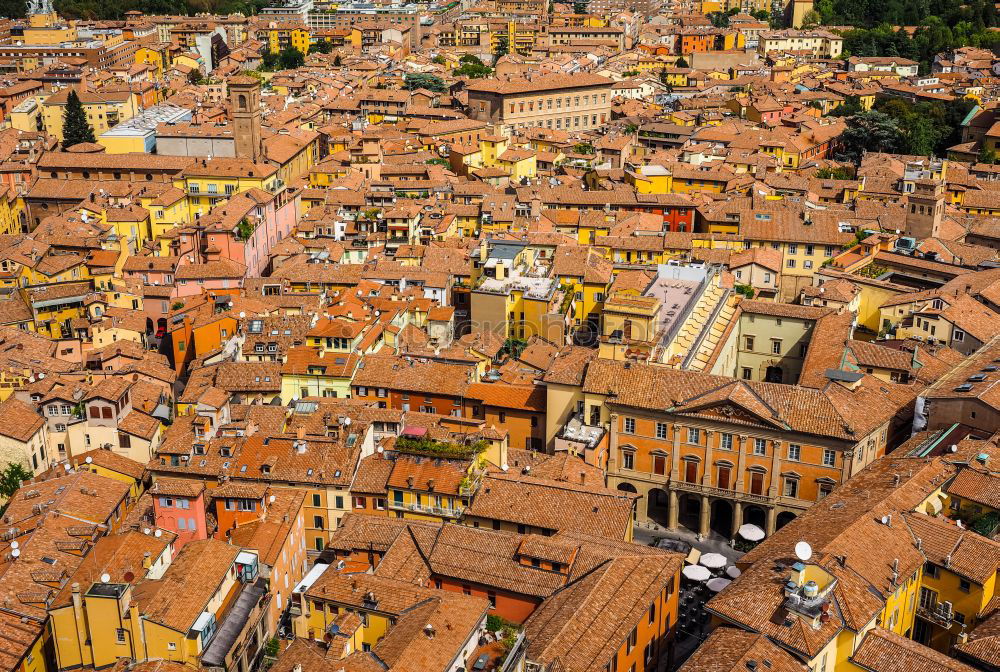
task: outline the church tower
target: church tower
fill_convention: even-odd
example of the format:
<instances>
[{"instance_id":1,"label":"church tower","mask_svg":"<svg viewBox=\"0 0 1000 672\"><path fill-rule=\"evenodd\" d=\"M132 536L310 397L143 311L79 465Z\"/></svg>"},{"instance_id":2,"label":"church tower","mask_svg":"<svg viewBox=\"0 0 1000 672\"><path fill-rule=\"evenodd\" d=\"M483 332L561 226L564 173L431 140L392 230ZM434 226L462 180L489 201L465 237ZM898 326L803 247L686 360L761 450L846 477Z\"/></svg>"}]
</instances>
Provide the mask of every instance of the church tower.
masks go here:
<instances>
[{"instance_id":1,"label":"church tower","mask_svg":"<svg viewBox=\"0 0 1000 672\"><path fill-rule=\"evenodd\" d=\"M228 80L228 86L234 124L235 144L236 157L250 159L257 161L262 155L261 119L260 100L260 84L255 78L247 76L239 76Z\"/></svg>"}]
</instances>

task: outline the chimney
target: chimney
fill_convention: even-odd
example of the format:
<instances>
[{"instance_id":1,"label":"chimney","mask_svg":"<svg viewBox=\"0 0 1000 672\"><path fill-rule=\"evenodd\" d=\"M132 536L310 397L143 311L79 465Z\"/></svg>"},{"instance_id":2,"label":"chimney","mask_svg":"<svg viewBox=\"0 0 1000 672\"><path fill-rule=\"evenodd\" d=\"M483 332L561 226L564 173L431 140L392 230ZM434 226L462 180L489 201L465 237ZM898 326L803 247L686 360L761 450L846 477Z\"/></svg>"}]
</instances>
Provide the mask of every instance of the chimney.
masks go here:
<instances>
[{"instance_id":1,"label":"chimney","mask_svg":"<svg viewBox=\"0 0 1000 672\"><path fill-rule=\"evenodd\" d=\"M151 560L151 552L145 551L143 558L143 566L145 569L149 569L152 563Z\"/></svg>"},{"instance_id":2,"label":"chimney","mask_svg":"<svg viewBox=\"0 0 1000 672\"><path fill-rule=\"evenodd\" d=\"M414 477L411 475L406 477L408 487L412 488L414 484Z\"/></svg>"},{"instance_id":3,"label":"chimney","mask_svg":"<svg viewBox=\"0 0 1000 672\"><path fill-rule=\"evenodd\" d=\"M296 437L300 440L304 439L305 435L305 428L300 426L297 430Z\"/></svg>"},{"instance_id":4,"label":"chimney","mask_svg":"<svg viewBox=\"0 0 1000 672\"><path fill-rule=\"evenodd\" d=\"M423 630L428 639L434 639L435 633L435 629L432 624L428 623Z\"/></svg>"}]
</instances>

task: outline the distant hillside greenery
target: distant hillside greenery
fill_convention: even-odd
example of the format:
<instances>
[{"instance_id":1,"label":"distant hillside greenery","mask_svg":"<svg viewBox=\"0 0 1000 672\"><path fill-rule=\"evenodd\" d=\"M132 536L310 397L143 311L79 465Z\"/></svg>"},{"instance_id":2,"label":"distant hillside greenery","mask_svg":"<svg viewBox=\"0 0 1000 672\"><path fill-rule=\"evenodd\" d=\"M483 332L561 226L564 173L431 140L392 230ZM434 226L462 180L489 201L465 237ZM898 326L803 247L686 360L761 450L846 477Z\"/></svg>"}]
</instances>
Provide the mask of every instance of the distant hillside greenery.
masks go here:
<instances>
[{"instance_id":1,"label":"distant hillside greenery","mask_svg":"<svg viewBox=\"0 0 1000 672\"><path fill-rule=\"evenodd\" d=\"M955 0L816 0L815 9L823 24L835 26L854 26L860 28L870 28L883 24L895 26L920 26L927 18L936 17L949 28L967 22L974 32L996 24L996 10L992 0L972 0L968 2Z\"/></svg>"},{"instance_id":2,"label":"distant hillside greenery","mask_svg":"<svg viewBox=\"0 0 1000 672\"><path fill-rule=\"evenodd\" d=\"M989 29L1000 24L995 3L991 0L879 0L816 0L812 18L823 25L837 27L851 26L855 28L843 33L845 39L843 57L858 56L893 56L911 59L920 62L922 74L928 72L936 54L960 47L973 46L1000 52L1000 33ZM916 28L912 35L901 29L902 25Z\"/></svg>"},{"instance_id":3,"label":"distant hillside greenery","mask_svg":"<svg viewBox=\"0 0 1000 672\"><path fill-rule=\"evenodd\" d=\"M122 19L126 11L137 10L149 14L186 14L207 13L224 14L240 12L246 15L256 14L261 8L271 3L264 0L115 0L109 2L102 0L55 0L55 8L60 15L69 18L94 19ZM14 18L25 17L26 4L25 0L0 0L0 16Z\"/></svg>"}]
</instances>

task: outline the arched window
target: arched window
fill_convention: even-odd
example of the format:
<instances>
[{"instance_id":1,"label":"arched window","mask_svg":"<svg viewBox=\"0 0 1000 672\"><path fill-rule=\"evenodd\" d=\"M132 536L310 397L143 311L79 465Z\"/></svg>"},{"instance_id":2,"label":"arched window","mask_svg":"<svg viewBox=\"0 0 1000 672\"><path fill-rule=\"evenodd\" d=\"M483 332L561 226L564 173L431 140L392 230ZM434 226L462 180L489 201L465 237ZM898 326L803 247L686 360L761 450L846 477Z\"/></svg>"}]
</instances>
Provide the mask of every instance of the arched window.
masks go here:
<instances>
[{"instance_id":1,"label":"arched window","mask_svg":"<svg viewBox=\"0 0 1000 672\"><path fill-rule=\"evenodd\" d=\"M247 97L243 94L239 94L238 99L238 106L241 110L245 110L248 107L247 102Z\"/></svg>"}]
</instances>

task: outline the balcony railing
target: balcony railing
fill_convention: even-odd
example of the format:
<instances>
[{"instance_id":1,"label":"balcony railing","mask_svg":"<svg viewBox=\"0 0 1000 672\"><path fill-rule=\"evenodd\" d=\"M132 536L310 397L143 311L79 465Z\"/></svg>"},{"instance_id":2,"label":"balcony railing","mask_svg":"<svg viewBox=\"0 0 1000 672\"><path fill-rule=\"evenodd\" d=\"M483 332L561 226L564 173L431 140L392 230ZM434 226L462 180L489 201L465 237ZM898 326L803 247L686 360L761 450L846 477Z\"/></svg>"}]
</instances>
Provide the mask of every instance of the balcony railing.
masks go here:
<instances>
[{"instance_id":1,"label":"balcony railing","mask_svg":"<svg viewBox=\"0 0 1000 672\"><path fill-rule=\"evenodd\" d=\"M462 516L464 509L457 509L446 507L441 507L431 506L413 503L407 503L389 502L390 509L447 517L457 518Z\"/></svg>"},{"instance_id":2,"label":"balcony railing","mask_svg":"<svg viewBox=\"0 0 1000 672\"><path fill-rule=\"evenodd\" d=\"M731 489L726 489L678 480L674 480L670 482L674 489L712 496L737 500L756 502L764 504L772 504L776 503L777 499L769 496L743 492Z\"/></svg>"}]
</instances>

